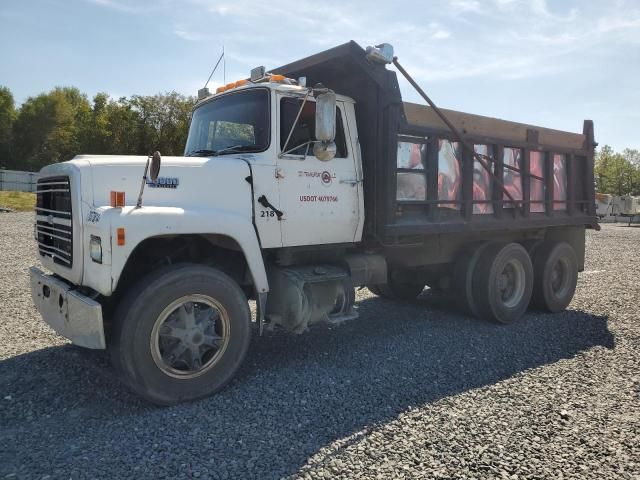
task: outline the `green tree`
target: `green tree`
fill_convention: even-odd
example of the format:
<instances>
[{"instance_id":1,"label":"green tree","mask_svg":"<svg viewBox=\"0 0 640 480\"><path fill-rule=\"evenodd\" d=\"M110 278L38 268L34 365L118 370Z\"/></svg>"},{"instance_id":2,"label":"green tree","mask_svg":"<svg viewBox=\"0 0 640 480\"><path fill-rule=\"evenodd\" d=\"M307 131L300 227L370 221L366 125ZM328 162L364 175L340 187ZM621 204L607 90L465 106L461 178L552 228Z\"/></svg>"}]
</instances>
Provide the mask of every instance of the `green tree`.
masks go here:
<instances>
[{"instance_id":1,"label":"green tree","mask_svg":"<svg viewBox=\"0 0 640 480\"><path fill-rule=\"evenodd\" d=\"M627 162L630 166L630 171L631 195L640 195L640 150L626 148L628 149L623 150L622 155Z\"/></svg>"},{"instance_id":2,"label":"green tree","mask_svg":"<svg viewBox=\"0 0 640 480\"><path fill-rule=\"evenodd\" d=\"M631 194L635 195L640 194L640 154L637 150L627 149L620 153L615 152L610 146L606 145L597 153L595 168L596 184L599 192L617 195L622 195Z\"/></svg>"},{"instance_id":3,"label":"green tree","mask_svg":"<svg viewBox=\"0 0 640 480\"><path fill-rule=\"evenodd\" d=\"M151 96L133 96L130 102L131 106L138 114L138 135L137 153L145 154L155 150L160 150L163 155L182 155L187 137L191 110L195 101L194 98L181 95L175 92Z\"/></svg>"},{"instance_id":4,"label":"green tree","mask_svg":"<svg viewBox=\"0 0 640 480\"><path fill-rule=\"evenodd\" d=\"M13 96L10 90L6 87L0 87L0 167L14 167L12 150L13 132L13 127L16 117L16 110Z\"/></svg>"},{"instance_id":5,"label":"green tree","mask_svg":"<svg viewBox=\"0 0 640 480\"><path fill-rule=\"evenodd\" d=\"M89 142L87 137L89 130L86 125L90 121L91 107L85 95L76 88L66 87L62 88L58 87L48 93L29 98L21 107L14 125L14 151L23 168L38 169L45 165L70 159L80 152L80 147Z\"/></svg>"}]
</instances>

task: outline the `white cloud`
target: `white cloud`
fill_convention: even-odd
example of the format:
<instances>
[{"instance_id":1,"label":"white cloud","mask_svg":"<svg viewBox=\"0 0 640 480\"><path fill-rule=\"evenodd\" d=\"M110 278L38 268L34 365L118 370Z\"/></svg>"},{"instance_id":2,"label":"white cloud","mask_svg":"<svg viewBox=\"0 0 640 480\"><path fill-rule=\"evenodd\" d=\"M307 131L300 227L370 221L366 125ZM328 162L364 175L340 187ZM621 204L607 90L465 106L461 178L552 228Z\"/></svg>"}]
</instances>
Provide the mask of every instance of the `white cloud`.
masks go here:
<instances>
[{"instance_id":1,"label":"white cloud","mask_svg":"<svg viewBox=\"0 0 640 480\"><path fill-rule=\"evenodd\" d=\"M227 59L240 67L262 64L273 67L355 38L364 46L385 41L393 44L397 54L418 79L434 81L480 77L504 78L508 79L538 77L585 67L598 55L621 43L640 44L640 12L631 0L617 0L616 9L602 4L587 4L574 0L561 4L538 0L433 0L427 8L410 0L374 5L365 0L352 1L326 0L321 10L313 0L273 0L266 2L259 0L165 0L142 0L133 7L120 0L89 0L98 5L128 13L137 13L150 9L166 9L174 22L169 31L182 40L218 47L224 44L228 51ZM455 35L455 41L446 41Z\"/></svg>"},{"instance_id":2,"label":"white cloud","mask_svg":"<svg viewBox=\"0 0 640 480\"><path fill-rule=\"evenodd\" d=\"M436 30L431 36L432 39L441 40L449 38L452 34L448 31L442 30Z\"/></svg>"}]
</instances>

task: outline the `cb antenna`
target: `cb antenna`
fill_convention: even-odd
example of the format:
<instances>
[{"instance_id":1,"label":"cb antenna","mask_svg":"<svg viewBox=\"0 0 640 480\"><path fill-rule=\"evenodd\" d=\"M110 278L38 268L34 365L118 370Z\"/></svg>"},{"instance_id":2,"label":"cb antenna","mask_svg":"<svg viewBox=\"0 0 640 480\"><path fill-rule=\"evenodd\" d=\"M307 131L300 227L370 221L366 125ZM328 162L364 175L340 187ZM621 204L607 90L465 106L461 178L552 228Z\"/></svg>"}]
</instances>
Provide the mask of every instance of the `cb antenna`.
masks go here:
<instances>
[{"instance_id":1,"label":"cb antenna","mask_svg":"<svg viewBox=\"0 0 640 480\"><path fill-rule=\"evenodd\" d=\"M203 89L206 88L211 79L219 65L222 60L223 60L224 56L224 47L223 45L222 52L214 67L203 88Z\"/></svg>"}]
</instances>

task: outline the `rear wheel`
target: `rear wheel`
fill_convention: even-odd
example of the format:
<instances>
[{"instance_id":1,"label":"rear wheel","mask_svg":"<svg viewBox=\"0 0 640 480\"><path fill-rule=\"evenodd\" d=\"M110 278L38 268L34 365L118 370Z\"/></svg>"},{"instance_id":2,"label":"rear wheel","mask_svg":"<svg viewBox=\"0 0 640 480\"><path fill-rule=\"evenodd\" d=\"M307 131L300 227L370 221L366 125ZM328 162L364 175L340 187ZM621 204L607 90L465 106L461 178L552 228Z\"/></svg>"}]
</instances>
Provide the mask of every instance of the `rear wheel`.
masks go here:
<instances>
[{"instance_id":1,"label":"rear wheel","mask_svg":"<svg viewBox=\"0 0 640 480\"><path fill-rule=\"evenodd\" d=\"M479 312L474 298L473 281L473 275L477 264L482 254L490 243L483 243L467 246L454 264L453 273L453 279L454 295L456 295L456 300L460 301L459 305L464 312L473 316L479 316Z\"/></svg>"},{"instance_id":2,"label":"rear wheel","mask_svg":"<svg viewBox=\"0 0 640 480\"><path fill-rule=\"evenodd\" d=\"M473 274L473 296L480 317L489 319L496 322L505 324L513 322L522 316L526 310L531 298L533 286L533 267L529 256L525 248L515 242L507 245L495 244L488 246L481 256Z\"/></svg>"},{"instance_id":3,"label":"rear wheel","mask_svg":"<svg viewBox=\"0 0 640 480\"><path fill-rule=\"evenodd\" d=\"M534 275L533 306L550 312L559 312L565 310L570 303L574 295L577 283L578 271L577 259L573 249L567 242L544 242L538 249L534 258Z\"/></svg>"},{"instance_id":4,"label":"rear wheel","mask_svg":"<svg viewBox=\"0 0 640 480\"><path fill-rule=\"evenodd\" d=\"M346 315L352 313L355 302L355 289L351 277L347 276L341 282L336 298L336 302L330 314L335 315Z\"/></svg>"},{"instance_id":5,"label":"rear wheel","mask_svg":"<svg viewBox=\"0 0 640 480\"><path fill-rule=\"evenodd\" d=\"M377 296L382 297L383 297L383 293L379 286L380 285L368 285L367 287L371 293L372 293Z\"/></svg>"},{"instance_id":6,"label":"rear wheel","mask_svg":"<svg viewBox=\"0 0 640 480\"><path fill-rule=\"evenodd\" d=\"M425 286L424 282L416 281L406 278L407 276L399 272L389 272L388 275L386 284L380 284L368 286L369 290L373 293L384 298L400 300L414 300L417 296L421 294Z\"/></svg>"},{"instance_id":7,"label":"rear wheel","mask_svg":"<svg viewBox=\"0 0 640 480\"><path fill-rule=\"evenodd\" d=\"M153 403L167 405L203 397L218 391L228 383L244 359L250 339L250 314L246 297L238 285L227 275L212 268L194 265L176 265L159 270L142 279L123 300L117 311L113 338L110 347L112 359L122 378L134 391Z\"/></svg>"}]
</instances>

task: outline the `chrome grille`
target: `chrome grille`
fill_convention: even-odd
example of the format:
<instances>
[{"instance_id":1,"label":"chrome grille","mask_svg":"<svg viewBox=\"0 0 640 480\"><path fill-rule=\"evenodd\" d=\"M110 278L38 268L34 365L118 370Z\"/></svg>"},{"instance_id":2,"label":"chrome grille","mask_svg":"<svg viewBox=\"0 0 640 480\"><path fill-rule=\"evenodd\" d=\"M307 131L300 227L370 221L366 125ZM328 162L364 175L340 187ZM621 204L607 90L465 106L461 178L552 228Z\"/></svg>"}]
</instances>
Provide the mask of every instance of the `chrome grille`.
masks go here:
<instances>
[{"instance_id":1,"label":"chrome grille","mask_svg":"<svg viewBox=\"0 0 640 480\"><path fill-rule=\"evenodd\" d=\"M73 262L73 238L71 193L69 177L65 176L40 178L37 183L36 224L36 234L40 255L51 257L54 262L71 269Z\"/></svg>"}]
</instances>

